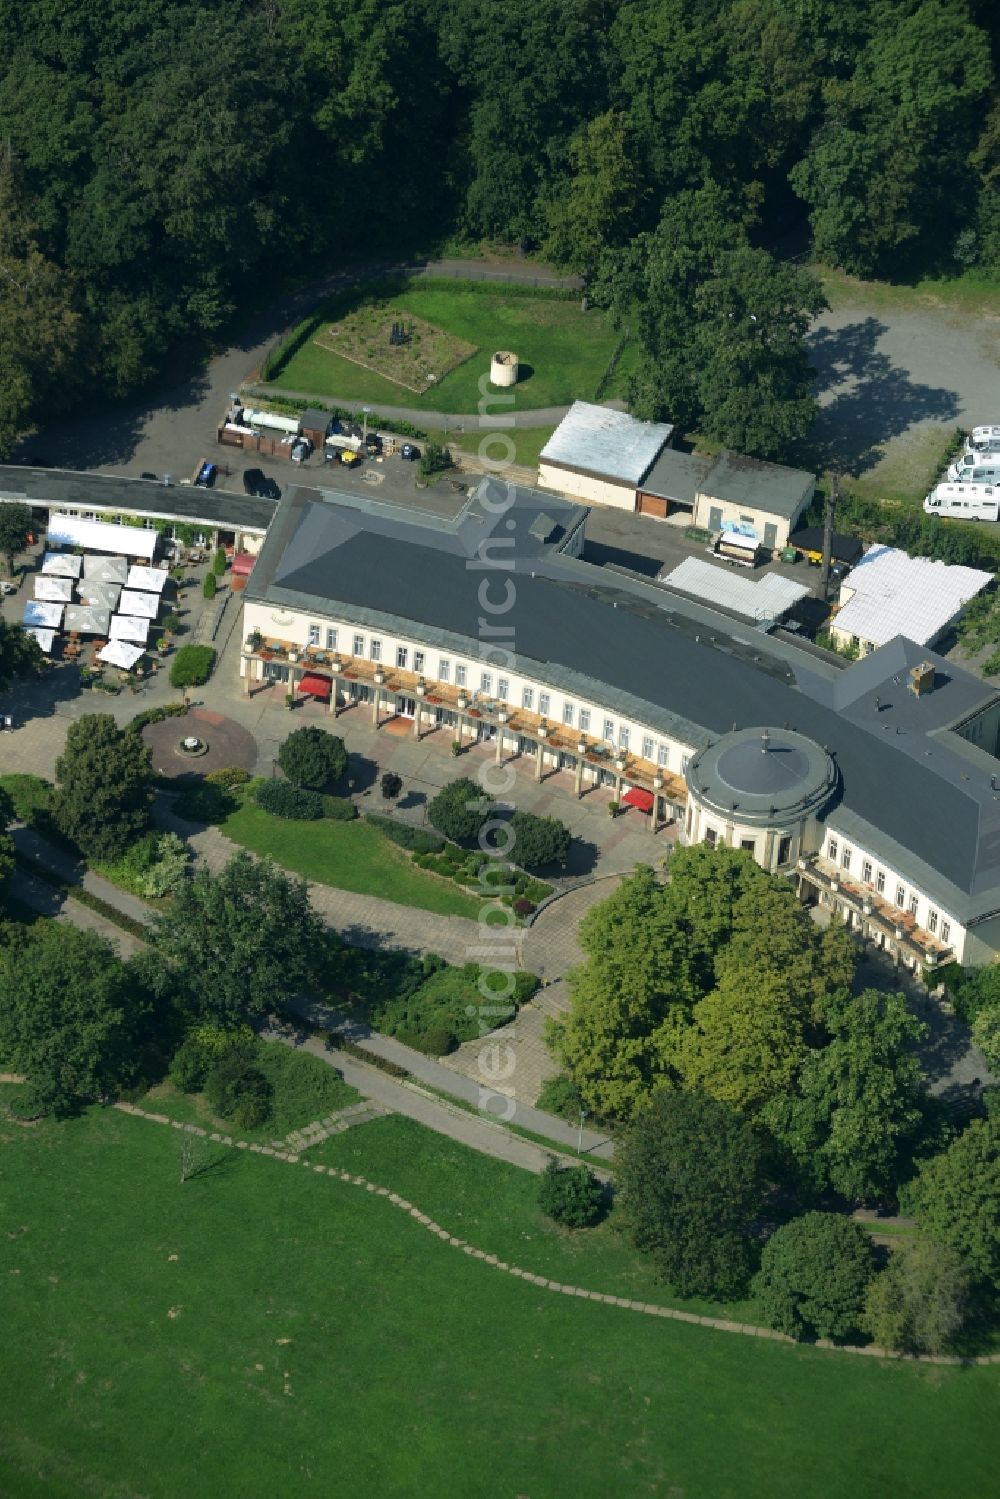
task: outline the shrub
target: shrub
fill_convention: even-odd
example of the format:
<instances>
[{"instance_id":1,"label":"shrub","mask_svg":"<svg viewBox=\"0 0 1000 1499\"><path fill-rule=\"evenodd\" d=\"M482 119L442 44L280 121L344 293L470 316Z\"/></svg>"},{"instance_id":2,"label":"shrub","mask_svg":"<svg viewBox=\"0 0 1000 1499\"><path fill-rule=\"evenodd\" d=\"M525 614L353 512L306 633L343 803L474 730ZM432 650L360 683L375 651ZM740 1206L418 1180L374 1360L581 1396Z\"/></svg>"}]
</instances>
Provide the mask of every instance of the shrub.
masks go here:
<instances>
[{"instance_id":1,"label":"shrub","mask_svg":"<svg viewBox=\"0 0 1000 1499\"><path fill-rule=\"evenodd\" d=\"M231 1092L234 1102L232 1117L235 1124L242 1129L254 1129L264 1123L271 1114L273 1099L273 1087L264 1074L257 1069L251 1068L246 1071L234 1082Z\"/></svg>"},{"instance_id":2,"label":"shrub","mask_svg":"<svg viewBox=\"0 0 1000 1499\"><path fill-rule=\"evenodd\" d=\"M226 788L210 783L206 782L186 789L174 800L172 811L185 821L213 824L221 823L236 809L237 803L234 797Z\"/></svg>"},{"instance_id":3,"label":"shrub","mask_svg":"<svg viewBox=\"0 0 1000 1499\"><path fill-rule=\"evenodd\" d=\"M169 1075L171 1081L184 1092L191 1093L199 1091L204 1084L207 1060L203 1049L193 1036L188 1036L175 1054L170 1064Z\"/></svg>"},{"instance_id":4,"label":"shrub","mask_svg":"<svg viewBox=\"0 0 1000 1499\"><path fill-rule=\"evenodd\" d=\"M342 739L315 726L307 726L292 732L281 745L278 754L278 763L290 782L308 789L319 790L343 777L347 767L347 754Z\"/></svg>"},{"instance_id":5,"label":"shrub","mask_svg":"<svg viewBox=\"0 0 1000 1499\"><path fill-rule=\"evenodd\" d=\"M427 441L423 447L418 466L419 471L424 477L446 471L452 467L452 460L450 452L447 447L432 441Z\"/></svg>"},{"instance_id":6,"label":"shrub","mask_svg":"<svg viewBox=\"0 0 1000 1499\"><path fill-rule=\"evenodd\" d=\"M220 577L225 573L227 564L227 556L224 547L221 546L216 549L213 560L213 573Z\"/></svg>"},{"instance_id":7,"label":"shrub","mask_svg":"<svg viewBox=\"0 0 1000 1499\"><path fill-rule=\"evenodd\" d=\"M402 779L396 772L388 771L382 774L380 785L383 799L392 800L399 796L402 789Z\"/></svg>"},{"instance_id":8,"label":"shrub","mask_svg":"<svg viewBox=\"0 0 1000 1499\"><path fill-rule=\"evenodd\" d=\"M869 1283L862 1326L878 1345L901 1351L940 1354L952 1347L964 1323L968 1305L971 1278L955 1250L921 1237L909 1243L902 1243L891 1252L887 1267Z\"/></svg>"},{"instance_id":9,"label":"shrub","mask_svg":"<svg viewBox=\"0 0 1000 1499\"><path fill-rule=\"evenodd\" d=\"M812 1211L780 1227L765 1246L753 1287L767 1324L793 1337L845 1338L862 1326L867 1287L875 1271L871 1239L857 1223L839 1214Z\"/></svg>"},{"instance_id":10,"label":"shrub","mask_svg":"<svg viewBox=\"0 0 1000 1499\"><path fill-rule=\"evenodd\" d=\"M459 1043L453 1032L442 1026L433 1026L417 1036L411 1043L424 1053L431 1056L441 1056L449 1054L456 1049Z\"/></svg>"},{"instance_id":11,"label":"shrub","mask_svg":"<svg viewBox=\"0 0 1000 1499\"><path fill-rule=\"evenodd\" d=\"M542 1211L560 1225L572 1228L592 1227L604 1215L605 1197L600 1183L585 1166L564 1167L552 1156L541 1177L538 1200Z\"/></svg>"},{"instance_id":12,"label":"shrub","mask_svg":"<svg viewBox=\"0 0 1000 1499\"><path fill-rule=\"evenodd\" d=\"M254 791L254 799L258 806L275 816L292 820L317 820L324 816L323 798L317 793L281 780L266 781Z\"/></svg>"},{"instance_id":13,"label":"shrub","mask_svg":"<svg viewBox=\"0 0 1000 1499\"><path fill-rule=\"evenodd\" d=\"M204 578L202 588L203 597L207 600L212 600L216 596L218 584L216 574L211 570Z\"/></svg>"},{"instance_id":14,"label":"shrub","mask_svg":"<svg viewBox=\"0 0 1000 1499\"><path fill-rule=\"evenodd\" d=\"M575 1082L565 1074L559 1074L546 1080L542 1087L536 1102L536 1107L570 1122L578 1123L581 1112L584 1108L582 1096Z\"/></svg>"},{"instance_id":15,"label":"shrub","mask_svg":"<svg viewBox=\"0 0 1000 1499\"><path fill-rule=\"evenodd\" d=\"M236 1032L227 1031L209 1024L202 1024L190 1029L176 1052L169 1068L170 1079L185 1092L196 1092L204 1085L207 1073L213 1065L236 1047L247 1064L256 1054L257 1043L253 1034L247 1026Z\"/></svg>"},{"instance_id":16,"label":"shrub","mask_svg":"<svg viewBox=\"0 0 1000 1499\"><path fill-rule=\"evenodd\" d=\"M205 783L231 790L244 785L250 780L250 772L240 767L233 766L224 768L208 773L205 777Z\"/></svg>"},{"instance_id":17,"label":"shrub","mask_svg":"<svg viewBox=\"0 0 1000 1499\"><path fill-rule=\"evenodd\" d=\"M347 821L354 820L359 816L357 806L349 799L323 794L321 798L323 810L322 815L325 819L337 821Z\"/></svg>"},{"instance_id":18,"label":"shrub","mask_svg":"<svg viewBox=\"0 0 1000 1499\"><path fill-rule=\"evenodd\" d=\"M515 811L511 819L510 826L515 838L510 855L517 864L528 868L552 865L565 866L570 849L571 835L568 828L556 818L538 816L529 812Z\"/></svg>"},{"instance_id":19,"label":"shrub","mask_svg":"<svg viewBox=\"0 0 1000 1499\"><path fill-rule=\"evenodd\" d=\"M213 668L216 653L212 646L190 644L181 647L174 658L170 671L170 684L175 687L203 685L208 679Z\"/></svg>"},{"instance_id":20,"label":"shrub","mask_svg":"<svg viewBox=\"0 0 1000 1499\"><path fill-rule=\"evenodd\" d=\"M378 828L393 842L405 849L414 853L416 864L422 855L440 853L446 846L444 838L433 832L396 821L394 819L376 814L366 814L365 820Z\"/></svg>"},{"instance_id":21,"label":"shrub","mask_svg":"<svg viewBox=\"0 0 1000 1499\"><path fill-rule=\"evenodd\" d=\"M141 881L141 894L151 898L161 898L176 891L187 877L189 858L189 853L183 842L176 834L168 832L155 836L154 859Z\"/></svg>"},{"instance_id":22,"label":"shrub","mask_svg":"<svg viewBox=\"0 0 1000 1499\"><path fill-rule=\"evenodd\" d=\"M470 778L462 777L446 785L431 802L428 809L428 816L432 825L448 839L458 843L471 842L477 838L480 830L491 813L485 808L483 794L479 786Z\"/></svg>"},{"instance_id":23,"label":"shrub","mask_svg":"<svg viewBox=\"0 0 1000 1499\"><path fill-rule=\"evenodd\" d=\"M187 712L187 707L183 702L166 704L146 709L136 715L125 727L128 732L140 734L147 725L163 721L171 717L183 715Z\"/></svg>"},{"instance_id":24,"label":"shrub","mask_svg":"<svg viewBox=\"0 0 1000 1499\"><path fill-rule=\"evenodd\" d=\"M513 903L513 909L516 915L522 919L533 913L536 908L535 903L524 897L517 897Z\"/></svg>"},{"instance_id":25,"label":"shrub","mask_svg":"<svg viewBox=\"0 0 1000 1499\"><path fill-rule=\"evenodd\" d=\"M35 825L40 815L49 810L53 789L51 783L41 777L30 774L12 773L0 776L0 789L6 792L12 805L15 817L31 826Z\"/></svg>"}]
</instances>

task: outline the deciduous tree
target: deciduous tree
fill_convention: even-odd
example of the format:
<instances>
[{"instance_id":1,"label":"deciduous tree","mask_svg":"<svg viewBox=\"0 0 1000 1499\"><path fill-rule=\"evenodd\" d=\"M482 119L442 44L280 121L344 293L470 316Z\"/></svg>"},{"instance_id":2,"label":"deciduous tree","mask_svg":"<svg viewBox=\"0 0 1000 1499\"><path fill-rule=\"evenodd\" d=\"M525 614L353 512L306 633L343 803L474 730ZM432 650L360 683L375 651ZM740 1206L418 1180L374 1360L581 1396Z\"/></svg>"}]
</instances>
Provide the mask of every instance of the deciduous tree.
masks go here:
<instances>
[{"instance_id":1,"label":"deciduous tree","mask_svg":"<svg viewBox=\"0 0 1000 1499\"><path fill-rule=\"evenodd\" d=\"M922 1235L910 1242L901 1242L891 1253L886 1268L869 1283L862 1326L877 1345L910 1353L942 1354L951 1349L964 1324L969 1301L970 1277L957 1252Z\"/></svg>"},{"instance_id":2,"label":"deciduous tree","mask_svg":"<svg viewBox=\"0 0 1000 1499\"><path fill-rule=\"evenodd\" d=\"M763 1200L761 1145L754 1129L728 1106L700 1094L664 1090L656 1094L622 1139L617 1155L618 1202L622 1219L636 1247L653 1253L663 1277L681 1294L731 1297L744 1291L753 1259L747 1231Z\"/></svg>"},{"instance_id":3,"label":"deciduous tree","mask_svg":"<svg viewBox=\"0 0 1000 1499\"><path fill-rule=\"evenodd\" d=\"M217 875L202 869L182 885L154 928L152 940L174 970L182 1001L193 1016L230 1028L276 1009L322 971L328 942L325 926L311 906L305 881L290 879L266 860L256 861L241 851Z\"/></svg>"},{"instance_id":4,"label":"deciduous tree","mask_svg":"<svg viewBox=\"0 0 1000 1499\"><path fill-rule=\"evenodd\" d=\"M52 815L61 832L74 841L88 859L108 863L124 853L134 838L149 828L152 799L152 769L150 751L138 735L119 729L110 713L83 716L69 725L63 753L56 762L56 788L52 801Z\"/></svg>"},{"instance_id":5,"label":"deciduous tree","mask_svg":"<svg viewBox=\"0 0 1000 1499\"><path fill-rule=\"evenodd\" d=\"M32 526L30 508L25 504L18 502L0 504L0 555L3 556L8 574L13 575L16 555L25 549ZM0 432L0 442L4 441Z\"/></svg>"},{"instance_id":6,"label":"deciduous tree","mask_svg":"<svg viewBox=\"0 0 1000 1499\"><path fill-rule=\"evenodd\" d=\"M902 1210L913 1215L928 1236L953 1249L979 1279L995 1287L1000 1285L1000 1130L994 1120L974 1120L945 1150L922 1164L915 1179L901 1193Z\"/></svg>"},{"instance_id":7,"label":"deciduous tree","mask_svg":"<svg viewBox=\"0 0 1000 1499\"><path fill-rule=\"evenodd\" d=\"M283 742L278 751L278 762L288 779L296 785L309 789L320 790L340 779L346 771L348 760L343 739L313 725L294 730Z\"/></svg>"},{"instance_id":8,"label":"deciduous tree","mask_svg":"<svg viewBox=\"0 0 1000 1499\"><path fill-rule=\"evenodd\" d=\"M793 1337L845 1338L861 1327L867 1287L875 1271L871 1240L859 1225L844 1216L813 1211L778 1228L765 1246L753 1289L768 1325Z\"/></svg>"}]
</instances>

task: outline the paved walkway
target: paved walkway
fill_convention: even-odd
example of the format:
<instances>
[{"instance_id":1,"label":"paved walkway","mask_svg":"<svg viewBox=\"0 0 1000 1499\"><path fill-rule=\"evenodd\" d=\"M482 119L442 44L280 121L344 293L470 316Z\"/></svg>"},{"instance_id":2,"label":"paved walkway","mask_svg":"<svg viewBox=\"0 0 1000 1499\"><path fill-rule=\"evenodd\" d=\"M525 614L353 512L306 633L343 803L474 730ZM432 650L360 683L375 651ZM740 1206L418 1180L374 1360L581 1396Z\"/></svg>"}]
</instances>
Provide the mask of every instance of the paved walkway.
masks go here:
<instances>
[{"instance_id":1,"label":"paved walkway","mask_svg":"<svg viewBox=\"0 0 1000 1499\"><path fill-rule=\"evenodd\" d=\"M422 429L429 427L444 427L450 436L462 435L466 426L480 431L481 418L478 413L443 413L423 408L390 405L379 401L377 408L377 416L405 422ZM290 389L274 384L254 383L252 388L256 396L328 403L361 414L366 408L371 410L371 402L364 402L355 397L332 395L322 392ZM516 410L504 416L505 427L532 428L557 425L571 408L568 404L548 407ZM599 403L614 409L625 409L624 401L616 400Z\"/></svg>"},{"instance_id":2,"label":"paved walkway","mask_svg":"<svg viewBox=\"0 0 1000 1499\"><path fill-rule=\"evenodd\" d=\"M756 1325L699 1315L672 1307L635 1300L551 1280L503 1260L452 1234L418 1207L389 1188L342 1169L303 1159L298 1153L279 1150L181 1122L128 1103L119 1103L114 1107L129 1116L204 1138L226 1148L241 1150L290 1165L299 1165L311 1172L361 1189L390 1203L444 1243L490 1267L521 1280L537 1290L598 1302L647 1316L698 1325L711 1330L793 1344L798 1341L781 1332ZM941 1355L904 1355L876 1346L839 1346L824 1338L811 1345L829 1351L893 1360L948 1365L1000 1365L1000 1353L969 1358Z\"/></svg>"}]
</instances>

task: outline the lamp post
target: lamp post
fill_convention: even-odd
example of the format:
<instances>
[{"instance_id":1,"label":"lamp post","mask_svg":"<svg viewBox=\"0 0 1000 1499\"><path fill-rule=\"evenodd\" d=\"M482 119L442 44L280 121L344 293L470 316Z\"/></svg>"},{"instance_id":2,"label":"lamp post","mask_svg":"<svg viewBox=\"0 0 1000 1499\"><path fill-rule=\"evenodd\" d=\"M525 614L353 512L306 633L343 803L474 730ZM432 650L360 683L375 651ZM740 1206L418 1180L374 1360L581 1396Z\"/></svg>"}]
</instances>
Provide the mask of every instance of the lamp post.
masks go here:
<instances>
[{"instance_id":1,"label":"lamp post","mask_svg":"<svg viewBox=\"0 0 1000 1499\"><path fill-rule=\"evenodd\" d=\"M363 446L366 445L367 433L367 425L368 417L371 413L371 408L367 405L363 407Z\"/></svg>"},{"instance_id":2,"label":"lamp post","mask_svg":"<svg viewBox=\"0 0 1000 1499\"><path fill-rule=\"evenodd\" d=\"M583 1139L582 1141L584 1122L587 1116L587 1111L581 1109L579 1119L578 1144L578 1154L582 1154Z\"/></svg>"}]
</instances>

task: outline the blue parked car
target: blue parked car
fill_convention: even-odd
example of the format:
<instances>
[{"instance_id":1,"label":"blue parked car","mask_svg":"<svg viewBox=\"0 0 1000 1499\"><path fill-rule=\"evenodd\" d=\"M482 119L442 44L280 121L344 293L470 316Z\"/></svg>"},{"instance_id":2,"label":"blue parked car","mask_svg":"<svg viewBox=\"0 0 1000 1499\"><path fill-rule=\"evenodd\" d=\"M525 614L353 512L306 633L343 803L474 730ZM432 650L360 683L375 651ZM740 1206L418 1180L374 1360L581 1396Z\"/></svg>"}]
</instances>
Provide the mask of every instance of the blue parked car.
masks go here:
<instances>
[{"instance_id":1,"label":"blue parked car","mask_svg":"<svg viewBox=\"0 0 1000 1499\"><path fill-rule=\"evenodd\" d=\"M195 480L196 486L205 487L212 487L217 477L217 467L214 463L205 461L202 465Z\"/></svg>"}]
</instances>

